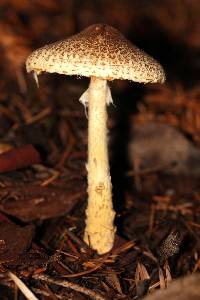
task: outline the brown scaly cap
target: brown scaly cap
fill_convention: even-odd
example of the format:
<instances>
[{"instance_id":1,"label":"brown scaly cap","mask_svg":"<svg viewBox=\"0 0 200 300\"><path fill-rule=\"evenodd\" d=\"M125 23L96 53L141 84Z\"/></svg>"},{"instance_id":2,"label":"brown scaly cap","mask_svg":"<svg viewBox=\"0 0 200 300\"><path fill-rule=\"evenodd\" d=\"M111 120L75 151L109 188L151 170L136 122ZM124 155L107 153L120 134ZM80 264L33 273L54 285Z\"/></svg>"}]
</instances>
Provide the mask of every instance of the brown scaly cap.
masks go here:
<instances>
[{"instance_id":1,"label":"brown scaly cap","mask_svg":"<svg viewBox=\"0 0 200 300\"><path fill-rule=\"evenodd\" d=\"M79 33L67 39L47 45L34 51L28 58L26 62L27 72L34 71L38 74L45 71L52 73L54 72L69 75L77 75L90 77L92 76L101 77L108 80L119 79L126 79L138 82L158 82L163 83L165 80L165 74L161 65L153 58L132 44L117 30L111 26L103 24L94 24Z\"/></svg>"}]
</instances>

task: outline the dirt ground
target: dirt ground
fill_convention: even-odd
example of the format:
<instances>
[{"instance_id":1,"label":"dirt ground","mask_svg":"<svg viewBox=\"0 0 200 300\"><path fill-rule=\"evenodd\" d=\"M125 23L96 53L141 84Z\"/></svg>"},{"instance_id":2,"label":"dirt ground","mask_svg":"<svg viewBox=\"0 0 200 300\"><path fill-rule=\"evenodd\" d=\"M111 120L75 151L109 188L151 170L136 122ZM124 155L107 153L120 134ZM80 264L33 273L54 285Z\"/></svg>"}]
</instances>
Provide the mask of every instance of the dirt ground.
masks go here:
<instances>
[{"instance_id":1,"label":"dirt ground","mask_svg":"<svg viewBox=\"0 0 200 300\"><path fill-rule=\"evenodd\" d=\"M140 299L160 289L166 289L176 278L198 272L200 267L200 94L199 82L200 62L200 1L192 0L120 0L116 1L108 0L83 1L75 0L0 0L0 7L0 181L0 300L21 300L26 299L13 279L13 273L41 300L74 299ZM39 78L39 88L25 68L26 57L34 50L44 45L67 37L94 23L107 23L117 28L132 42L159 61L165 69L167 79L165 84L140 84L132 82L116 80L109 83L114 101L108 108L109 148L114 207L116 211L115 222L117 229L114 247L109 253L100 256L83 242L87 197L87 174L85 165L87 160L87 119L84 108L78 100L89 84L89 79L55 74L42 74ZM142 128L148 128L153 123L151 135L143 134Z\"/></svg>"}]
</instances>

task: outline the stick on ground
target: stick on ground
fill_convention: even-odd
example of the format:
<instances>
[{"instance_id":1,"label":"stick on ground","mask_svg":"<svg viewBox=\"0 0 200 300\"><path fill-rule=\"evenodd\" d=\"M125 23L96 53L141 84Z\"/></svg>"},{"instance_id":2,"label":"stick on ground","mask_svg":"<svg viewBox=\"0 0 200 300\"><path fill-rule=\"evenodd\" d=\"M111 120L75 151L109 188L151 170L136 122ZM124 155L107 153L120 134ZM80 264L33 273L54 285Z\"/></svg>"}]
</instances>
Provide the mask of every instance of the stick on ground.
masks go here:
<instances>
[{"instance_id":1,"label":"stick on ground","mask_svg":"<svg viewBox=\"0 0 200 300\"><path fill-rule=\"evenodd\" d=\"M44 281L48 283L50 283L71 289L84 294L92 298L92 299L99 300L105 300L107 299L98 293L87 288L81 286L75 283L64 280L55 279L48 276L49 275L44 275L38 274L33 276L34 279Z\"/></svg>"},{"instance_id":2,"label":"stick on ground","mask_svg":"<svg viewBox=\"0 0 200 300\"><path fill-rule=\"evenodd\" d=\"M11 279L13 280L17 287L18 287L28 300L39 300L31 291L16 275L11 272L8 273L8 274Z\"/></svg>"}]
</instances>

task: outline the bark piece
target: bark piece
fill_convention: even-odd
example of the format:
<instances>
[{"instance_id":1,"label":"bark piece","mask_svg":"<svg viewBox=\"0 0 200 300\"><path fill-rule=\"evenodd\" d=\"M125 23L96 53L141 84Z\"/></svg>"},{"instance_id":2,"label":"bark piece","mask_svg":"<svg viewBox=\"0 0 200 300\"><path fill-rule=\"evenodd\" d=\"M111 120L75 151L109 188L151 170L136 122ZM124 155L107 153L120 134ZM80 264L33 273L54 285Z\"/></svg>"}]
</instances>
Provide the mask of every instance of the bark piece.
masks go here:
<instances>
[{"instance_id":1,"label":"bark piece","mask_svg":"<svg viewBox=\"0 0 200 300\"><path fill-rule=\"evenodd\" d=\"M0 210L21 220L25 222L29 222L37 219L42 220L50 218L57 217L63 215L71 210L72 208L83 195L83 191L75 191L67 192L67 189L63 189L54 187L44 187L36 185L26 183L22 183L18 186L14 185L14 186L0 188Z\"/></svg>"},{"instance_id":2,"label":"bark piece","mask_svg":"<svg viewBox=\"0 0 200 300\"><path fill-rule=\"evenodd\" d=\"M14 149L12 149L0 155L0 173L12 171L23 168L29 166L33 164L38 164L41 162L41 158L39 152L31 145L25 145Z\"/></svg>"},{"instance_id":3,"label":"bark piece","mask_svg":"<svg viewBox=\"0 0 200 300\"><path fill-rule=\"evenodd\" d=\"M144 300L195 300L199 300L200 298L200 284L199 286L200 278L200 274L194 274L179 279L172 282L168 289L156 291L155 293L151 294L144 298Z\"/></svg>"},{"instance_id":4,"label":"bark piece","mask_svg":"<svg viewBox=\"0 0 200 300\"><path fill-rule=\"evenodd\" d=\"M171 174L175 174L200 175L200 150L190 141L177 129L171 125L152 122L145 122L147 123L132 125L131 132L131 137L129 145L129 153L130 161L136 171L136 161L138 166L137 168L140 173L146 170L156 170Z\"/></svg>"}]
</instances>

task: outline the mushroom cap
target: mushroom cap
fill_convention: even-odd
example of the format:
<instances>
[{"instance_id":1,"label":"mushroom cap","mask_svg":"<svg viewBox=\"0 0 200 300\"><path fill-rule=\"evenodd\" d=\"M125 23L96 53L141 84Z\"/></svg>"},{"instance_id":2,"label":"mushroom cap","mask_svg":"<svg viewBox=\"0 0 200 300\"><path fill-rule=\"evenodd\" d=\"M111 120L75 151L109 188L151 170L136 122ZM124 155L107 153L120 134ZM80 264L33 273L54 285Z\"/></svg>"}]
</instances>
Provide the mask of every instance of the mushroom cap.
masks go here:
<instances>
[{"instance_id":1,"label":"mushroom cap","mask_svg":"<svg viewBox=\"0 0 200 300\"><path fill-rule=\"evenodd\" d=\"M126 79L138 82L148 83L149 82L158 82L163 83L165 80L165 74L161 65L153 58L135 46L130 42L116 29L111 26L104 24L94 24L79 33L72 36L64 40L50 44L36 50L27 58L26 67L28 72L35 71L38 75L42 72L59 73L61 74L85 76L89 77L94 76L109 80L118 79Z\"/></svg>"}]
</instances>

